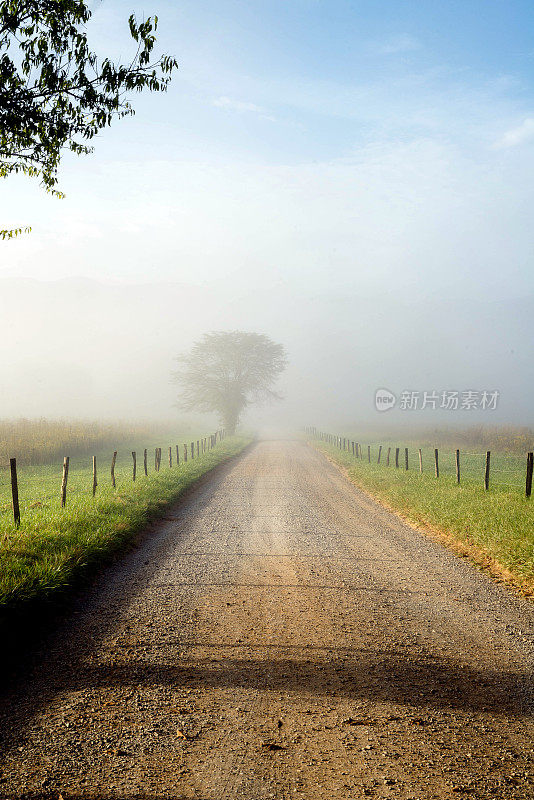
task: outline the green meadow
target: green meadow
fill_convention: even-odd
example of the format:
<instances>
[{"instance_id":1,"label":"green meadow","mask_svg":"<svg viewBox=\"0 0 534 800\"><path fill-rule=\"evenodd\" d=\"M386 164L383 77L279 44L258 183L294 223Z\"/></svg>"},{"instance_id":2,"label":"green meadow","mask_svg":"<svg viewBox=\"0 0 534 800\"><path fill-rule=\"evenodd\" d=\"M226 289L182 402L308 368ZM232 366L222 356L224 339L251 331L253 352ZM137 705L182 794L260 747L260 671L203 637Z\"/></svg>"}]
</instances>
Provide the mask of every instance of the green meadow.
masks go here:
<instances>
[{"instance_id":1,"label":"green meadow","mask_svg":"<svg viewBox=\"0 0 534 800\"><path fill-rule=\"evenodd\" d=\"M199 433L188 432L180 441L168 441L173 447L173 464L169 467L168 446L160 437L159 445L162 449L161 469L156 471L154 465L154 445L149 448L148 476L143 475L143 450L138 443L137 478L133 482L131 450L135 448L135 440L129 438L116 446L118 452L114 488L111 482L110 470L112 450L107 448L97 454L98 487L94 498L92 491L92 458L88 453L72 459L69 470L66 508L60 508L60 491L63 464L59 459L48 465L24 465L18 470L21 519L20 527L16 527L13 520L9 471L4 467L0 473L0 609L21 605L27 601L46 597L65 590L130 541L139 530L180 497L183 492L204 474L241 451L250 441L250 437L242 436L227 437L205 452L185 463L183 459L183 445L199 438ZM176 444L180 445L180 465L176 463ZM148 436L143 436L145 447Z\"/></svg>"}]
</instances>

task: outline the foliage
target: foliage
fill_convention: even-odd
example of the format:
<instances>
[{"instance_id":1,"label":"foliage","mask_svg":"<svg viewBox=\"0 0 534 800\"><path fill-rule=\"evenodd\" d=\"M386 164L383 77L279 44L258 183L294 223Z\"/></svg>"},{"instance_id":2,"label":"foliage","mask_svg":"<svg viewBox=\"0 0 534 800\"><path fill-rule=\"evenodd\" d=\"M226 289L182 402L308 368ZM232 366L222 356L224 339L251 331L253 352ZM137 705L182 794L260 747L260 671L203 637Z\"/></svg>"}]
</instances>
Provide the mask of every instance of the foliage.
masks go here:
<instances>
[{"instance_id":1,"label":"foliage","mask_svg":"<svg viewBox=\"0 0 534 800\"><path fill-rule=\"evenodd\" d=\"M0 238L3 240L15 238L23 233L27 233L31 232L31 226L26 226L13 229L0 229Z\"/></svg>"},{"instance_id":2,"label":"foliage","mask_svg":"<svg viewBox=\"0 0 534 800\"><path fill-rule=\"evenodd\" d=\"M206 333L193 347L190 353L180 356L177 360L181 366L173 375L180 386L179 405L184 409L218 413L225 428L230 434L234 432L243 411L249 404L266 400L282 399L272 388L273 383L286 366L287 360L284 347L261 334L238 331Z\"/></svg>"},{"instance_id":3,"label":"foliage","mask_svg":"<svg viewBox=\"0 0 534 800\"><path fill-rule=\"evenodd\" d=\"M0 178L19 172L40 178L44 188L60 197L62 193L56 190L57 171L62 151L66 148L77 154L88 154L92 149L87 143L116 117L134 114L133 108L125 98L126 91L165 91L177 64L174 58L166 55L151 63L151 56L156 39L157 16L138 23L134 15L129 18L129 30L137 48L129 64L114 63L108 57L100 61L95 52L90 49L85 28L92 15L85 0L1 0L0 5ZM22 228L0 231L1 238L11 238L22 232Z\"/></svg>"}]
</instances>

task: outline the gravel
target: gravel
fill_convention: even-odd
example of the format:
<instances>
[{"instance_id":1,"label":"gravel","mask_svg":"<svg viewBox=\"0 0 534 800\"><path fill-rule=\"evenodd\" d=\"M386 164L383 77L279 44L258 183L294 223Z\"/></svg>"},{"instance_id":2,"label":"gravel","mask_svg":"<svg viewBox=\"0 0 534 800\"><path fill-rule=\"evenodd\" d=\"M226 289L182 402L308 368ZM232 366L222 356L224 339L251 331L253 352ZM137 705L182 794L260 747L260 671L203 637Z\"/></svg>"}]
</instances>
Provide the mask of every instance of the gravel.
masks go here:
<instances>
[{"instance_id":1,"label":"gravel","mask_svg":"<svg viewBox=\"0 0 534 800\"><path fill-rule=\"evenodd\" d=\"M418 800L465 797L509 799L533 797L533 723L534 604L499 584L370 500L319 454L297 441L260 441L238 459L212 473L142 539L141 543L77 598L67 616L29 653L4 687L0 707L0 798L182 799L342 798L385 797Z\"/></svg>"}]
</instances>

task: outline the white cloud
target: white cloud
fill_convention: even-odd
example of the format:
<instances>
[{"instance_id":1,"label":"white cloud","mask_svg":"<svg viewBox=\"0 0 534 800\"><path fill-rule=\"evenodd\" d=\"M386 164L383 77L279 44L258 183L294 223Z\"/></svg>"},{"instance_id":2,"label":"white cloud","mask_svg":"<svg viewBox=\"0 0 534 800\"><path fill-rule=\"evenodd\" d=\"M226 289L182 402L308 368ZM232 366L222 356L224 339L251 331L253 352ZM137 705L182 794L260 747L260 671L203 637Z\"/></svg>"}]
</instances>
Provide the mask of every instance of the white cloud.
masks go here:
<instances>
[{"instance_id":1,"label":"white cloud","mask_svg":"<svg viewBox=\"0 0 534 800\"><path fill-rule=\"evenodd\" d=\"M400 34L382 42L376 42L370 47L374 52L380 55L390 55L414 51L421 48L420 42L414 37L408 34Z\"/></svg>"},{"instance_id":2,"label":"white cloud","mask_svg":"<svg viewBox=\"0 0 534 800\"><path fill-rule=\"evenodd\" d=\"M217 107L235 111L239 113L253 113L258 115L263 119L271 121L275 121L275 118L268 114L266 110L262 107L250 102L246 102L233 99L226 96L221 96L213 101L213 105Z\"/></svg>"},{"instance_id":3,"label":"white cloud","mask_svg":"<svg viewBox=\"0 0 534 800\"><path fill-rule=\"evenodd\" d=\"M505 132L501 139L496 142L494 146L498 149L504 149L518 146L534 139L534 118L531 117L524 120L520 125Z\"/></svg>"}]
</instances>

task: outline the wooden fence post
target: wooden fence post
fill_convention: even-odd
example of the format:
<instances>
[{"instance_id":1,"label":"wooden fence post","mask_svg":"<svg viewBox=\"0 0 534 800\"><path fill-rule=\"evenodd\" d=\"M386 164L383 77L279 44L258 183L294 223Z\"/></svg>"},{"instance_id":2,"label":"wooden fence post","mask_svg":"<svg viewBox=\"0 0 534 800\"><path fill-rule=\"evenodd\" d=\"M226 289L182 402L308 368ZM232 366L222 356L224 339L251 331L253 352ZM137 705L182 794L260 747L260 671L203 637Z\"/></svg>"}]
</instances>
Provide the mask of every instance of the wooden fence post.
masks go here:
<instances>
[{"instance_id":1,"label":"wooden fence post","mask_svg":"<svg viewBox=\"0 0 534 800\"><path fill-rule=\"evenodd\" d=\"M20 525L20 513L18 489L17 469L16 464L16 458L10 458L11 483L12 497L13 513L15 526L18 528Z\"/></svg>"},{"instance_id":2,"label":"wooden fence post","mask_svg":"<svg viewBox=\"0 0 534 800\"><path fill-rule=\"evenodd\" d=\"M177 443L176 448L176 463L178 467L180 464L179 446Z\"/></svg>"},{"instance_id":3,"label":"wooden fence post","mask_svg":"<svg viewBox=\"0 0 534 800\"><path fill-rule=\"evenodd\" d=\"M382 449L382 445L380 445L379 448L377 460L377 464L380 464L381 458Z\"/></svg>"},{"instance_id":4,"label":"wooden fence post","mask_svg":"<svg viewBox=\"0 0 534 800\"><path fill-rule=\"evenodd\" d=\"M154 465L155 471L158 471L158 449L156 446L155 450Z\"/></svg>"},{"instance_id":5,"label":"wooden fence post","mask_svg":"<svg viewBox=\"0 0 534 800\"><path fill-rule=\"evenodd\" d=\"M115 467L117 455L117 451L114 451L112 458L111 467L111 475L112 485L114 489L116 485L115 476Z\"/></svg>"},{"instance_id":6,"label":"wooden fence post","mask_svg":"<svg viewBox=\"0 0 534 800\"><path fill-rule=\"evenodd\" d=\"M486 456L485 468L484 481L484 487L486 491L489 490L490 465L490 459L491 451L487 451Z\"/></svg>"},{"instance_id":7,"label":"wooden fence post","mask_svg":"<svg viewBox=\"0 0 534 800\"><path fill-rule=\"evenodd\" d=\"M148 474L147 452L147 451L146 447L144 450L144 473L146 477Z\"/></svg>"},{"instance_id":8,"label":"wooden fence post","mask_svg":"<svg viewBox=\"0 0 534 800\"><path fill-rule=\"evenodd\" d=\"M460 450L456 449L455 457L456 469L456 475L457 483L460 484Z\"/></svg>"},{"instance_id":9,"label":"wooden fence post","mask_svg":"<svg viewBox=\"0 0 534 800\"><path fill-rule=\"evenodd\" d=\"M368 453L368 463L371 463L371 447L369 444L367 449Z\"/></svg>"},{"instance_id":10,"label":"wooden fence post","mask_svg":"<svg viewBox=\"0 0 534 800\"><path fill-rule=\"evenodd\" d=\"M97 487L97 461L96 456L92 456L92 462L93 480L92 491L93 497L95 496Z\"/></svg>"},{"instance_id":11,"label":"wooden fence post","mask_svg":"<svg viewBox=\"0 0 534 800\"><path fill-rule=\"evenodd\" d=\"M395 451L395 467L398 468L399 466L399 456L400 448L397 447Z\"/></svg>"},{"instance_id":12,"label":"wooden fence post","mask_svg":"<svg viewBox=\"0 0 534 800\"><path fill-rule=\"evenodd\" d=\"M63 463L63 471L61 487L61 508L65 507L66 503L67 485L69 466L69 457L65 455Z\"/></svg>"},{"instance_id":13,"label":"wooden fence post","mask_svg":"<svg viewBox=\"0 0 534 800\"><path fill-rule=\"evenodd\" d=\"M185 442L183 446L184 458L184 463L188 461L188 448L186 443Z\"/></svg>"},{"instance_id":14,"label":"wooden fence post","mask_svg":"<svg viewBox=\"0 0 534 800\"><path fill-rule=\"evenodd\" d=\"M134 451L132 451L133 467L133 474L132 478L135 483L136 477L136 452Z\"/></svg>"},{"instance_id":15,"label":"wooden fence post","mask_svg":"<svg viewBox=\"0 0 534 800\"><path fill-rule=\"evenodd\" d=\"M200 453L199 440L197 440L196 445L196 449L197 457L199 457Z\"/></svg>"},{"instance_id":16,"label":"wooden fence post","mask_svg":"<svg viewBox=\"0 0 534 800\"><path fill-rule=\"evenodd\" d=\"M172 446L169 446L168 451L169 463L169 467L172 468Z\"/></svg>"},{"instance_id":17,"label":"wooden fence post","mask_svg":"<svg viewBox=\"0 0 534 800\"><path fill-rule=\"evenodd\" d=\"M391 447L388 447L387 455L386 460L386 466L389 467L390 465L390 459Z\"/></svg>"},{"instance_id":18,"label":"wooden fence post","mask_svg":"<svg viewBox=\"0 0 534 800\"><path fill-rule=\"evenodd\" d=\"M409 468L409 453L408 448L405 448L405 466L406 472Z\"/></svg>"},{"instance_id":19,"label":"wooden fence post","mask_svg":"<svg viewBox=\"0 0 534 800\"><path fill-rule=\"evenodd\" d=\"M355 454L355 443L356 442L352 441L352 454L353 458Z\"/></svg>"},{"instance_id":20,"label":"wooden fence post","mask_svg":"<svg viewBox=\"0 0 534 800\"><path fill-rule=\"evenodd\" d=\"M422 450L423 449L419 448L419 465L420 473L424 472L423 471L423 467Z\"/></svg>"},{"instance_id":21,"label":"wooden fence post","mask_svg":"<svg viewBox=\"0 0 534 800\"><path fill-rule=\"evenodd\" d=\"M532 489L533 470L534 462L534 452L530 451L532 452L527 453L527 461L526 484L526 488L525 492L527 498L530 498Z\"/></svg>"},{"instance_id":22,"label":"wooden fence post","mask_svg":"<svg viewBox=\"0 0 534 800\"><path fill-rule=\"evenodd\" d=\"M439 455L438 450L436 447L434 451L435 463L435 477L439 479Z\"/></svg>"},{"instance_id":23,"label":"wooden fence post","mask_svg":"<svg viewBox=\"0 0 534 800\"><path fill-rule=\"evenodd\" d=\"M194 442L191 442L191 458L194 459Z\"/></svg>"}]
</instances>

